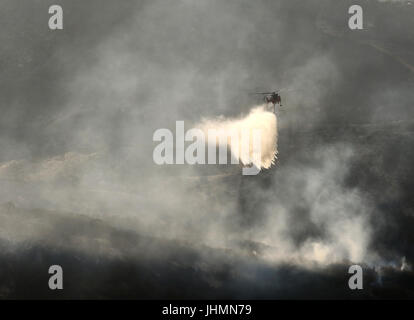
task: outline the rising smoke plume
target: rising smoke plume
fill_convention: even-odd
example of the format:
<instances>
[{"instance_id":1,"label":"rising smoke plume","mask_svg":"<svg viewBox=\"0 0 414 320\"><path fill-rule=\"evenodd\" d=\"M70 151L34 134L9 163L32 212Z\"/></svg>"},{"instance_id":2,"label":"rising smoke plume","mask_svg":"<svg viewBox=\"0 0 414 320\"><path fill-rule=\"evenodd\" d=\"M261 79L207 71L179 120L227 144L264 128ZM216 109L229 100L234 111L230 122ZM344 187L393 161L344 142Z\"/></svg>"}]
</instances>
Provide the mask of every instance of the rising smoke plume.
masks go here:
<instances>
[{"instance_id":1,"label":"rising smoke plume","mask_svg":"<svg viewBox=\"0 0 414 320\"><path fill-rule=\"evenodd\" d=\"M199 247L210 265L221 265L223 260L209 256L204 247L245 253L256 252L254 259L264 257L275 264L287 263L300 267L327 266L345 261L384 266L394 261L405 271L413 262L413 160L412 107L412 73L396 60L371 46L355 44L356 34L340 39L319 29L317 21L322 21L328 32L347 27L344 18L352 1L298 0L252 1L178 1L173 6L164 1L123 1L122 5L108 0L62 1L67 17L63 32L51 32L46 28L47 10L39 10L38 1L21 0L18 11L13 0L4 0L1 57L3 61L0 130L0 242L4 249L14 243L23 248L46 244L60 253L62 246L76 251L82 248L90 256L98 252L104 257L114 254L128 260L148 255L158 256L165 265L185 266L186 280L189 270L207 269L190 258L182 258L180 246L154 250L148 244L139 252L126 250L130 233L147 236L150 244L160 239L184 241ZM261 167L268 168L253 178L242 176L237 165L234 175L201 176L198 167L158 166L152 162L153 132L179 119L205 128L258 128L263 130ZM363 43L371 39L411 64L413 7L366 1L367 27L360 35ZM282 95L287 108L278 118L260 107L250 111L253 101L246 93L258 88L272 90L286 86L297 90ZM266 287L275 278L252 266L255 260L249 259L248 277L260 275ZM168 278L160 293L179 286L169 280L177 275L169 270L160 273ZM286 284L285 294L292 284L279 277L276 285ZM80 262L71 254L67 265L78 266ZM210 272L207 276L216 287L217 272ZM299 281L302 288L308 284L306 278ZM31 263L22 271L32 272ZM156 264L151 264L148 270L157 270ZM277 154L277 166L271 166Z\"/></svg>"}]
</instances>

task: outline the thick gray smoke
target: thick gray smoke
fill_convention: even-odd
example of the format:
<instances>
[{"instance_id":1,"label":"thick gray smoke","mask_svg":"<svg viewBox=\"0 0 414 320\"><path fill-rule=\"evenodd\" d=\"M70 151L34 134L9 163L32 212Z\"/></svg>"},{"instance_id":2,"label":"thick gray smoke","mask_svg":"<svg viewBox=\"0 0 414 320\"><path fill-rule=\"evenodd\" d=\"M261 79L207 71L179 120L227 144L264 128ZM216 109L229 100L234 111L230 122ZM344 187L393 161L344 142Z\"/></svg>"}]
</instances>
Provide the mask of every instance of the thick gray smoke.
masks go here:
<instances>
[{"instance_id":1,"label":"thick gray smoke","mask_svg":"<svg viewBox=\"0 0 414 320\"><path fill-rule=\"evenodd\" d=\"M93 233L96 224L119 231L126 242L129 233L184 244L204 255L205 248L229 250L232 254L268 262L272 265L286 264L311 270L343 263L359 263L375 267L392 266L397 270L409 270L413 262L412 235L413 204L411 194L414 178L412 174L412 115L413 87L412 71L393 57L401 57L413 66L412 6L367 1L366 30L356 35L348 33L346 21L348 1L335 2L322 0L198 1L181 0L171 4L164 1L60 1L64 9L64 30L53 32L47 29L47 6L41 1L13 1L2 2L0 17L6 26L0 31L2 67L0 103L0 226L0 239L6 252L37 245L121 257L137 256L136 252L125 250L123 241L115 242L111 232ZM151 157L156 144L151 137L158 128L173 128L177 120L184 120L187 129L262 129L261 158L255 165L264 169L255 177L243 177L239 165L156 165ZM289 87L282 95L283 105L276 116L248 94L255 91L271 91ZM170 252L181 252L179 246L172 249L148 250L148 255L163 257ZM400 17L398 26L386 17L392 8ZM392 52L392 57L376 47ZM240 148L230 144L232 151Z\"/></svg>"}]
</instances>

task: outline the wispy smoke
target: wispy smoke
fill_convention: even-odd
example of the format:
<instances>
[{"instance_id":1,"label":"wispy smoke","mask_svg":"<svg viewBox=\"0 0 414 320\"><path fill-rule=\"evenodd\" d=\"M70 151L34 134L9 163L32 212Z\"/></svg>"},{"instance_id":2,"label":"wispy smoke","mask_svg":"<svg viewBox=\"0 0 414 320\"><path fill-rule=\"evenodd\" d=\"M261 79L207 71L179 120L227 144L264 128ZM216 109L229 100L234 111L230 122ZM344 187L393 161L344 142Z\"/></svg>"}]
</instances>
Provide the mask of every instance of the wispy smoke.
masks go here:
<instances>
[{"instance_id":1,"label":"wispy smoke","mask_svg":"<svg viewBox=\"0 0 414 320\"><path fill-rule=\"evenodd\" d=\"M173 5L160 1L123 1L122 5L111 1L63 1L68 16L63 33L50 33L39 21L43 19L33 14L36 1L21 0L26 13L17 19L14 9L3 20L6 26L0 33L3 45L0 51L4 69L2 82L0 132L0 240L22 247L37 243L111 255L131 255L105 231L93 235L94 222L155 239L176 240L197 248L225 248L235 254L308 268L346 262L386 265L397 260L399 270L409 270L413 263L412 234L413 180L412 121L412 74L386 55L368 46L332 36L317 27L318 18L329 31L333 22L346 29L347 2L318 0L238 1L178 1ZM156 166L152 159L154 130L167 127L180 119L204 130L212 129L261 130L261 159L255 165L266 169L253 178L241 176L240 166ZM410 6L385 5L375 1L367 1L364 10L375 23L375 37L409 58L414 45L407 35L413 30ZM283 87L295 89L281 95L284 105L277 117L262 106L251 108L259 103L247 95L255 89L274 90ZM402 8L397 25L388 11L394 6ZM390 120L408 122L404 127L389 124ZM234 156L240 147L228 141ZM4 7L15 8L15 1L7 0ZM370 36L368 27L360 36ZM162 256L164 252L147 253ZM250 162L240 157L243 164Z\"/></svg>"},{"instance_id":2,"label":"wispy smoke","mask_svg":"<svg viewBox=\"0 0 414 320\"><path fill-rule=\"evenodd\" d=\"M355 262L368 262L366 255L371 232L368 221L372 209L357 190L347 190L342 183L348 171L350 159L354 153L348 145L335 145L328 148L317 148L309 155L316 164L312 168L295 163L276 168L275 183L284 186L275 193L272 189L262 190L253 186L244 197L253 200L261 194L264 207L262 221L236 233L227 222L236 219L239 214L238 198L225 189L236 187L241 178L239 172L228 181L222 179L205 182L187 179L183 176L157 178L153 184L146 183L145 190L141 187L139 195L134 193L134 189L112 173L107 173L114 178L106 182L96 176L96 170L112 170L103 166L102 155L67 154L37 163L9 162L1 165L1 178L11 178L31 186L37 185L39 189L28 198L24 194L7 196L21 207L30 207L35 203L50 210L68 210L102 218L124 228L138 228L142 232L167 238L186 240L209 244L214 247L227 247L236 249L233 244L248 240L264 247L258 251L261 256L275 262L286 262L306 265L311 263L328 264L347 260ZM245 128L247 123L267 129L269 141L264 143L264 160L275 153L275 115L259 107L242 120L219 120L202 122L209 128L224 128L235 125ZM157 193L160 187L163 191L161 203ZM8 224L8 239L13 234ZM72 184L62 184L62 179Z\"/></svg>"}]
</instances>

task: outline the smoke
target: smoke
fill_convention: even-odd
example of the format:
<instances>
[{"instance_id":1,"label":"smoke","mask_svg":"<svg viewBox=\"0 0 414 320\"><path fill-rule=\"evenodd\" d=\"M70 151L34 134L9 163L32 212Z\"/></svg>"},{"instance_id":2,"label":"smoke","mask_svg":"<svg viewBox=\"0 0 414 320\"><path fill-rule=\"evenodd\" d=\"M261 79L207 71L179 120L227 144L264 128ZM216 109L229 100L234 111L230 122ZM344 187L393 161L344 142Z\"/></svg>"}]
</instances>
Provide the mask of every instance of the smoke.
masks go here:
<instances>
[{"instance_id":1,"label":"smoke","mask_svg":"<svg viewBox=\"0 0 414 320\"><path fill-rule=\"evenodd\" d=\"M210 180L188 179L184 173L168 177L169 167L160 172L153 170L151 180L141 179L138 184L126 180L121 172L106 161L108 154L102 153L85 154L69 153L36 162L24 160L0 163L0 178L24 182L28 193L2 193L2 202L12 201L19 207L31 208L36 207L85 214L91 217L98 217L111 224L123 229L131 229L142 234L220 248L225 248L247 253L239 244L247 241L253 245L255 255L275 263L287 263L303 266L326 265L348 261L369 263L375 261L375 256L368 254L372 230L369 222L372 206L357 188L351 189L344 186L355 152L350 144L337 143L329 146L309 146L298 150L299 159L274 168L269 187L263 188L255 182L244 181L238 170L229 178ZM224 134L235 130L240 136L242 131L261 130L261 168L268 168L273 164L277 151L277 119L274 113L267 111L264 106L256 106L245 117L204 119L195 126L206 132L213 129ZM0 235L11 241L17 239L33 240L30 236L43 237L44 233L13 234L11 226L18 224L13 219ZM234 155L242 148L226 135L224 139ZM243 214L253 215L250 222L237 227ZM189 166L188 170L197 176L199 169ZM249 202L249 208L240 207L240 201ZM107 252L117 251L108 243ZM8 185L3 190L14 190ZM93 251L93 245L84 249ZM239 159L246 165L246 159ZM66 245L71 245L71 241L66 241Z\"/></svg>"},{"instance_id":2,"label":"smoke","mask_svg":"<svg viewBox=\"0 0 414 320\"><path fill-rule=\"evenodd\" d=\"M72 212L102 219L107 223L123 229L133 230L142 234L215 247L239 250L239 244L248 241L254 245L254 252L263 258L276 263L287 263L310 267L314 264L326 265L348 261L369 263L374 258L367 253L371 235L369 220L372 209L370 203L365 200L358 189L347 189L344 184L354 152L349 145L338 144L328 147L317 147L306 156L316 165L312 167L294 162L277 168L271 184L283 186L279 189L269 188L263 189L255 184L249 186L246 194L238 186L243 178L239 171L228 180L220 179L208 181L187 179L183 176L152 178L152 182L142 180L141 187L129 183L118 173L104 163L105 155L70 153L36 162L22 161L12 161L0 164L0 177L3 183L2 202L10 201L19 208L41 208L50 210ZM269 141L263 144L263 162L276 152L276 117L261 106L252 110L246 117L238 119L203 120L201 128L229 129L264 128L263 134L268 134ZM30 241L53 241L70 247L77 242L76 236L71 240L54 239L42 230L54 227L41 222L38 230L31 228L31 232L22 233L13 227L19 225L20 231L30 227L37 217L25 218L21 215L6 215L3 206L1 214L5 214L0 232L0 238L13 242ZM240 198L233 190L240 192L242 197L254 205L254 222L241 228L234 228L244 211L239 205ZM107 252L118 251L108 243ZM93 245L82 248L88 252L93 251ZM19 182L15 188L8 180ZM160 187L164 193L159 194Z\"/></svg>"},{"instance_id":3,"label":"smoke","mask_svg":"<svg viewBox=\"0 0 414 320\"><path fill-rule=\"evenodd\" d=\"M286 259L295 261L300 264L316 263L324 265L346 261L361 262L369 263L370 258L367 254L371 236L371 229L368 221L372 211L371 204L363 197L358 189L348 190L344 185L344 180L349 171L349 164L354 154L352 147L345 144L336 144L331 146L322 148L318 147L311 151L310 157L316 162L314 168L303 167L297 164L288 165L279 171L275 178L283 186L266 207L268 217L267 226L274 230L259 231L263 238L259 238L261 242L268 244L275 249L267 249L265 253L276 259Z\"/></svg>"},{"instance_id":4,"label":"smoke","mask_svg":"<svg viewBox=\"0 0 414 320\"><path fill-rule=\"evenodd\" d=\"M261 169L269 169L275 163L277 152L277 119L275 114L266 110L266 106L262 105L253 108L246 117L238 119L226 119L223 117L215 119L204 119L195 127L200 128L208 137L208 132L218 132L216 141L208 141L208 143L221 148L229 146L232 156L239 162L245 165L252 164ZM254 138L253 133L256 129L260 137L260 150L256 150L253 145ZM242 144L246 143L247 137L249 142L248 152L243 152L243 148ZM246 134L246 138L243 138L243 134ZM261 154L256 154L258 152Z\"/></svg>"},{"instance_id":5,"label":"smoke","mask_svg":"<svg viewBox=\"0 0 414 320\"><path fill-rule=\"evenodd\" d=\"M224 248L241 255L309 268L343 262L383 264L406 257L401 268L407 271L413 263L413 183L412 166L414 154L408 146L412 144L412 109L413 93L411 73L377 50L328 35L317 28L318 17L346 28L348 3L319 0L259 1L253 5L248 1L179 1L173 6L161 1L124 1L122 5L107 1L64 1L65 29L52 34L45 26L47 11L38 15L33 1L22 0L23 18L14 8L4 18L7 27L0 34L5 44L0 51L5 68L1 98L0 141L0 205L0 240L29 246L38 243L84 251L91 255L97 252L137 257L149 254L161 256L182 250L171 245L167 250L152 251L148 246L139 253L123 249L129 232L157 239L178 240L195 247ZM251 144L248 156L240 155L240 145L226 139L232 155L242 163L266 169L253 177L242 177L239 166L156 166L152 160L154 130L167 127L179 119L205 131L210 129L242 132L257 129L261 130L261 157L257 162ZM407 6L395 15L376 1L369 1L363 8L375 22L375 37L399 50L399 55L412 51L412 13ZM259 88L264 91L285 87L295 88L282 96L286 109L276 116L263 106L250 107L255 103L246 93ZM96 233L95 218L109 229ZM387 120L406 121L406 125L385 125ZM205 167L219 174L205 176ZM13 8L15 2L6 0L4 7ZM391 16L398 16L401 23L395 24ZM189 268L193 268L192 259L187 259ZM118 232L114 238L109 228Z\"/></svg>"}]
</instances>

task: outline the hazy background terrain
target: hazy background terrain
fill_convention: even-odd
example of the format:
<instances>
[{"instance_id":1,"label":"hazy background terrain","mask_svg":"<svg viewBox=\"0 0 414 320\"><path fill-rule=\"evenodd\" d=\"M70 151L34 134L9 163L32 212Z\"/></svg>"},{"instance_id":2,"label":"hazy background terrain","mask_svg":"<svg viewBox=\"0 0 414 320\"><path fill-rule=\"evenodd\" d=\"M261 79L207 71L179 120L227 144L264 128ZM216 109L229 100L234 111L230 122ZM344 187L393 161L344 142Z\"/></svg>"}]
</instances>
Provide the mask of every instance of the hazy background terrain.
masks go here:
<instances>
[{"instance_id":1,"label":"hazy background terrain","mask_svg":"<svg viewBox=\"0 0 414 320\"><path fill-rule=\"evenodd\" d=\"M413 115L414 88L414 5L407 1L359 1L364 10L364 30L348 30L348 7L356 2L319 0L201 1L127 1L91 0L85 1L3 0L0 5L0 112L0 298L338 298L414 298L413 251L414 126ZM278 114L278 158L275 166L252 177L241 176L240 166L158 166L153 163L153 132L159 128L174 128L176 120L184 120L187 129L206 118L243 116L262 101L249 92L289 88L282 96L284 106ZM60 264L64 271L64 291L52 293L47 286L49 265ZM352 263L364 266L364 290L356 292L348 289L348 268ZM48 7L53 4L63 5L65 30L48 30Z\"/></svg>"}]
</instances>

